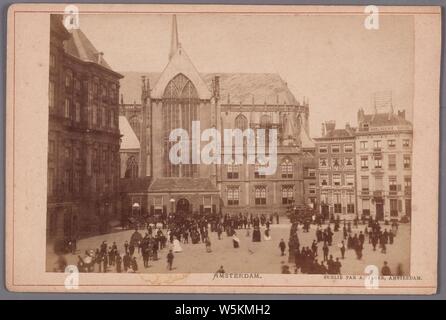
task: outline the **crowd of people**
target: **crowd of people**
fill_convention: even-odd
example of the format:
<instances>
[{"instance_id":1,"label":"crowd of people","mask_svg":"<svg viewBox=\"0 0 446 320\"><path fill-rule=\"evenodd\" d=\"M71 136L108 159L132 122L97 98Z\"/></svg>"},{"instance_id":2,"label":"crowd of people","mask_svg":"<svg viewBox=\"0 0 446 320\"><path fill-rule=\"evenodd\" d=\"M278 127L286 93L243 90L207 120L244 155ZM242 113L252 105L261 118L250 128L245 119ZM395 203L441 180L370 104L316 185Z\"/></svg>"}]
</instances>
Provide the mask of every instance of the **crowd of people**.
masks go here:
<instances>
[{"instance_id":1,"label":"crowd of people","mask_svg":"<svg viewBox=\"0 0 446 320\"><path fill-rule=\"evenodd\" d=\"M194 215L180 214L171 216L167 221L148 221L142 224L138 223L129 240L126 240L120 249L115 242L109 244L104 240L98 248L85 251L83 256L78 255L77 267L80 272L99 272L103 273L110 272L139 272L141 268L149 268L151 263L159 260L162 253L168 247L168 252L166 256L168 271L173 269L174 254L183 251L182 244L204 244L206 252L212 252L212 245L209 234L214 231L220 241L224 233L233 240L233 248L239 248L240 242L236 230L245 229L249 237L252 227L252 242L261 242L260 226L265 226L264 240L270 240L270 226L273 222L280 223L279 216L275 214L268 215L232 214L228 213L220 216L214 215ZM63 254L59 254L56 262L55 271L63 271L67 264ZM69 242L69 250L63 250L64 254L68 253L76 254L75 242ZM138 263L138 256L142 257L142 267ZM143 230L137 228L144 224Z\"/></svg>"},{"instance_id":2,"label":"crowd of people","mask_svg":"<svg viewBox=\"0 0 446 320\"><path fill-rule=\"evenodd\" d=\"M294 273L321 274L341 274L341 269L342 265L341 260L345 259L346 250L353 250L358 260L362 260L364 246L366 242L371 245L373 251L376 251L378 244L381 253L386 254L387 245L392 245L397 234L398 230L398 222L393 222L390 224L386 223L389 227L382 227L379 221L371 219L363 224L363 229L358 232L353 232L352 227L352 222L356 231L360 228L358 219L348 222L344 220L342 231L342 241L336 245L339 249L340 257L333 258L333 242L334 233L339 232L341 222L338 216L336 219L332 218L324 229L320 220L316 224L315 239L310 246L301 246L299 241L298 230L301 224L303 232L309 232L309 227L310 221L305 221L301 223L296 220L291 223L290 234L288 244L288 262L295 265ZM381 271L382 275L391 275L390 268L385 261ZM278 243L282 257L286 249L286 244L283 239ZM282 273L291 273L289 265L282 265ZM403 271L400 264L397 269L396 274L401 275ZM320 257L318 249L322 243L322 257ZM333 223L333 229L330 227Z\"/></svg>"},{"instance_id":3,"label":"crowd of people","mask_svg":"<svg viewBox=\"0 0 446 320\"><path fill-rule=\"evenodd\" d=\"M165 257L167 270L174 270L174 255L183 251L182 245L203 245L207 253L212 252L212 245L210 233L216 233L216 239L220 240L224 237L232 239L234 249L240 248L240 239L238 233L245 232L252 242L268 241L272 239L270 226L274 223L279 224L281 220L277 214L264 215L244 214L239 213L220 215L192 215L180 214L172 216L166 221L148 221L142 229L135 228L129 239L119 246L116 242L108 243L103 240L98 248L86 250L82 256L78 255L78 268L80 272L118 272L140 272L144 269L150 268L153 263ZM379 249L382 254L386 254L387 246L392 245L398 231L398 226L396 222L382 226L379 221L373 220L366 222L360 227L360 220L343 221L343 228L339 217L330 219L325 225L322 219L302 220L290 218L291 225L288 243L281 239L279 245L281 256L285 256L288 248L288 264L282 263L282 273L291 273L289 265L294 266L294 273L313 274L341 274L342 266L341 261L346 258L346 251L353 250L358 260L362 259L364 246L369 244L374 252ZM299 240L299 232L300 228L305 234L315 229L315 238L309 247L302 245ZM58 257L56 271L63 271L67 263L62 254ZM383 268L382 273L387 275L392 273L387 263ZM70 242L70 254L76 254L75 242ZM334 245L334 235L339 232L342 240ZM403 271L397 269L397 274Z\"/></svg>"}]
</instances>

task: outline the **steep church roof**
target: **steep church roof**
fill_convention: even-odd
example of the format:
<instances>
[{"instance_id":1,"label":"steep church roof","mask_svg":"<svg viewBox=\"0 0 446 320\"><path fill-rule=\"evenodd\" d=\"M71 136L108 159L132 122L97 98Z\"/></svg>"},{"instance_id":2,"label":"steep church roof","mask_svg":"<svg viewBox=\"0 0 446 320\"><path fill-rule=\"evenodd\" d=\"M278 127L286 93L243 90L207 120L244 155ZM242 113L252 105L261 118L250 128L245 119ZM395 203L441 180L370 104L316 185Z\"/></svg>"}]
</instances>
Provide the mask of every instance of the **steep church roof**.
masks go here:
<instances>
[{"instance_id":1,"label":"steep church roof","mask_svg":"<svg viewBox=\"0 0 446 320\"><path fill-rule=\"evenodd\" d=\"M278 74L268 73L201 73L200 75L207 87L211 89L212 81L216 75L220 76L220 102L222 105L229 104L235 104L250 105L254 102L255 105L264 105L265 103L269 105L283 104L290 105L297 105L298 103L285 82ZM161 73L147 72L120 72L124 77L120 82L120 91L123 95L124 104L130 104L135 102L141 104L141 76L146 76L149 80L151 86L155 86L160 78Z\"/></svg>"},{"instance_id":2,"label":"steep church roof","mask_svg":"<svg viewBox=\"0 0 446 320\"><path fill-rule=\"evenodd\" d=\"M301 143L301 148L304 149L311 149L315 148L315 142L311 139L306 131L307 130L301 130L301 132L299 136Z\"/></svg>"},{"instance_id":3,"label":"steep church roof","mask_svg":"<svg viewBox=\"0 0 446 320\"><path fill-rule=\"evenodd\" d=\"M288 87L286 82L277 74L273 73L199 73L182 47L179 40L176 16L172 16L172 24L171 41L169 55L169 61L162 73L156 73L148 72L144 73L130 72L120 72L125 76L121 81L121 91L123 98L125 104L141 103L141 76L146 76L149 80L151 88L152 86L151 98L162 98L166 86L177 74L181 73L191 80L197 90L198 94L201 99L209 99L211 96L212 82L216 75L220 77L220 103L223 105L228 104L259 105L297 105L298 103Z\"/></svg>"},{"instance_id":4,"label":"steep church roof","mask_svg":"<svg viewBox=\"0 0 446 320\"><path fill-rule=\"evenodd\" d=\"M122 150L129 150L140 149L140 143L136 135L130 125L126 117L124 116L119 116L119 127L122 138L120 148Z\"/></svg>"}]
</instances>

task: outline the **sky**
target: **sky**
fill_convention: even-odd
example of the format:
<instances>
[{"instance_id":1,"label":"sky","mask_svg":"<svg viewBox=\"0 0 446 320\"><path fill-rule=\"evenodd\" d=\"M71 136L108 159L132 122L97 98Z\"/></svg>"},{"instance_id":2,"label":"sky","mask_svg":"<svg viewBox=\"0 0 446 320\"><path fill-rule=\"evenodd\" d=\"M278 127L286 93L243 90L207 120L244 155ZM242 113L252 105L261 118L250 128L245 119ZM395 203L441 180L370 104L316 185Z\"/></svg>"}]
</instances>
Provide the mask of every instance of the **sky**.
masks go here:
<instances>
[{"instance_id":1,"label":"sky","mask_svg":"<svg viewBox=\"0 0 446 320\"><path fill-rule=\"evenodd\" d=\"M357 110L363 107L367 114L373 112L373 93L378 92L391 92L395 110L406 110L406 118L411 121L413 104L414 68L414 27L413 16L395 15L380 15L379 30L367 30L364 26L364 15L289 15L281 16L265 15L177 14L179 40L198 71L203 73L230 72L278 73L286 82L291 91L300 102L303 97L309 100L310 116L310 134L313 138L321 135L321 122L335 119L337 128L344 126L346 122L353 126L357 125ZM167 66L170 44L172 15L155 14L85 14L80 16L80 27L98 50L104 52L104 57L115 71L160 72Z\"/></svg>"}]
</instances>

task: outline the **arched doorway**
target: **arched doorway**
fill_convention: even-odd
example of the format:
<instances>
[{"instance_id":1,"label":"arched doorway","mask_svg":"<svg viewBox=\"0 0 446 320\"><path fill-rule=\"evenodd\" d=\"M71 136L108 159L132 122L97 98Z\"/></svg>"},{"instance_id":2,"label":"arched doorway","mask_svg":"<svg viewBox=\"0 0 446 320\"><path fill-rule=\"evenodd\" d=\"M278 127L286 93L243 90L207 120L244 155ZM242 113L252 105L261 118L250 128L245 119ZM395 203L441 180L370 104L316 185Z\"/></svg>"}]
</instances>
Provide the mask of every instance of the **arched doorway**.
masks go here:
<instances>
[{"instance_id":1,"label":"arched doorway","mask_svg":"<svg viewBox=\"0 0 446 320\"><path fill-rule=\"evenodd\" d=\"M176 209L176 213L181 214L186 214L190 213L190 204L188 200L183 198L177 201Z\"/></svg>"}]
</instances>

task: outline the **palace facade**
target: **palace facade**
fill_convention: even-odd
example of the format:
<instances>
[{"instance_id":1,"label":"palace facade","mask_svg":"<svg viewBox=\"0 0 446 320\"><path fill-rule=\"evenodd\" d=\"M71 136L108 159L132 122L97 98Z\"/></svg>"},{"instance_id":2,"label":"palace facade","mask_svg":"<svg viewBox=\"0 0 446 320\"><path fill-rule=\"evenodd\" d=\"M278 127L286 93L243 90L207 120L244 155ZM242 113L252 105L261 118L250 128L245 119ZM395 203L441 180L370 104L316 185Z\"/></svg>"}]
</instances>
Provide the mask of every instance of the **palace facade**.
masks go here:
<instances>
[{"instance_id":1,"label":"palace facade","mask_svg":"<svg viewBox=\"0 0 446 320\"><path fill-rule=\"evenodd\" d=\"M119 164L120 133L118 124L119 110L119 79L123 77L111 68L104 59L102 53L97 50L80 29L67 30L64 26L60 15L51 15L50 32L49 102L48 168L47 233L48 239L72 239L84 235L107 231L110 222L120 217L119 188L120 169Z\"/></svg>"}]
</instances>

